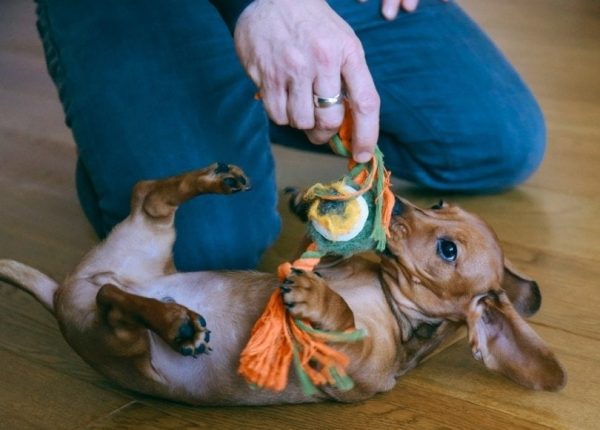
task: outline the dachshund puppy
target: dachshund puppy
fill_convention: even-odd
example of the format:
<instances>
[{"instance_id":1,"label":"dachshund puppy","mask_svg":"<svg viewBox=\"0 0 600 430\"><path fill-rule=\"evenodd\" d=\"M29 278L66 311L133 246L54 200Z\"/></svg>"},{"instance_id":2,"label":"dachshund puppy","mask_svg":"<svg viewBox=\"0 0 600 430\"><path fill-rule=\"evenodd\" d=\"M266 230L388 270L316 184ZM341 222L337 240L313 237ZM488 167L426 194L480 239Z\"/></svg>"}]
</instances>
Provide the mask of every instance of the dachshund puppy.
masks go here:
<instances>
[{"instance_id":1,"label":"dachshund puppy","mask_svg":"<svg viewBox=\"0 0 600 430\"><path fill-rule=\"evenodd\" d=\"M521 317L534 314L540 306L540 293L536 283L518 274L504 257L496 235L483 220L458 208L441 203L425 211L397 197L387 248L375 261L357 256L318 267L318 273L294 271L280 290L292 316L309 319L315 326L327 330L364 329L368 335L361 341L334 346L350 357L349 373L356 385L346 393L324 386L316 396L306 397L293 374L284 392L252 389L237 372L239 356L271 293L281 285L275 275L252 272L214 272L176 273L172 258L172 247L175 240L174 217L178 205L197 195L207 193L228 194L249 189L249 181L238 167L218 163L203 169L164 180L139 182L134 188L130 216L113 229L107 239L94 248L60 285L37 270L11 260L0 260L0 278L31 292L56 318L67 342L91 366L123 387L155 396L193 404L271 404L313 402L325 400L356 401L393 388L398 377L415 366L461 326L466 325L474 357L492 369L529 388L544 390L559 390L567 379L559 361ZM291 206L300 210L301 196L296 196Z\"/></svg>"}]
</instances>

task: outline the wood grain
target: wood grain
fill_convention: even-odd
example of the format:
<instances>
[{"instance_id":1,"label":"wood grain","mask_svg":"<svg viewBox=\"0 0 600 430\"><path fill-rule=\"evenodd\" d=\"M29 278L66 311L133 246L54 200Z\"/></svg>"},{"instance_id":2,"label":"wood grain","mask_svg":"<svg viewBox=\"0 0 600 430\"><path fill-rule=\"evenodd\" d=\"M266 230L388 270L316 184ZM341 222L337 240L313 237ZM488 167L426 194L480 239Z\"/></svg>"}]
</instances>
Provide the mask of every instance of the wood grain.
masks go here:
<instances>
[{"instance_id":1,"label":"wood grain","mask_svg":"<svg viewBox=\"0 0 600 430\"><path fill-rule=\"evenodd\" d=\"M521 188L491 196L442 195L417 189L400 181L395 181L398 192L419 203L428 205L442 197L480 214L497 230L507 254L519 268L539 281L543 296L542 309L532 320L532 326L554 349L568 371L569 383L561 393L542 393L525 390L502 377L489 372L472 359L467 343L461 339L404 377L392 391L365 402L349 405L332 403L261 408L196 408L145 397L122 390L90 369L64 342L53 318L28 295L0 282L0 429L46 428L51 429L291 428L538 429L595 429L600 421L600 222L600 145L600 4L595 0L506 0L499 2L459 1L474 16L511 60L539 99L548 126L548 152L541 169ZM34 2L4 0L0 6L0 258L11 257L32 265L60 280L97 240L78 206L73 178L76 152L53 86L48 76L34 25ZM333 156L299 154L294 150L275 147L278 184L300 186L336 178L346 162ZM261 266L268 271L293 254L303 227L286 212L284 201L280 204L286 229L277 243L266 255Z\"/></svg>"}]
</instances>

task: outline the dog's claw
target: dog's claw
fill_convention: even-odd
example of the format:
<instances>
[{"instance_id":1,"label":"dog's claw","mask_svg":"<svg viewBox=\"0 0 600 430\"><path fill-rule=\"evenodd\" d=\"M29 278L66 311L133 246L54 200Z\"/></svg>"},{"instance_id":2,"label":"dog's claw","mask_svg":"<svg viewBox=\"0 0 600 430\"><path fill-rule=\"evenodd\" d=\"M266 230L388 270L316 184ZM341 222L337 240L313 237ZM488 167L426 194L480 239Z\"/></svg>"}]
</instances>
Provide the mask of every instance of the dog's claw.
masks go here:
<instances>
[{"instance_id":1,"label":"dog's claw","mask_svg":"<svg viewBox=\"0 0 600 430\"><path fill-rule=\"evenodd\" d=\"M292 268L291 272L280 287L283 302L286 309L295 318L307 318L315 323L321 320L318 295L323 288L327 288L325 281L320 274L310 271Z\"/></svg>"}]
</instances>

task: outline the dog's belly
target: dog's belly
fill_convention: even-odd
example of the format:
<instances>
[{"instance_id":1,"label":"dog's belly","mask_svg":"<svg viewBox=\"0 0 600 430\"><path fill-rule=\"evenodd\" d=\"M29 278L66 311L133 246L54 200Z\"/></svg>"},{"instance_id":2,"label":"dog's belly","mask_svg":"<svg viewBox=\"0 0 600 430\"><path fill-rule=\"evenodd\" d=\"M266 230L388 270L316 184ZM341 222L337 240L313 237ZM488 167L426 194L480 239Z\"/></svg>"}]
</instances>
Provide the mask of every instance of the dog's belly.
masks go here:
<instances>
[{"instance_id":1,"label":"dog's belly","mask_svg":"<svg viewBox=\"0 0 600 430\"><path fill-rule=\"evenodd\" d=\"M203 316L210 331L210 352L194 358L183 356L169 347L162 339L151 332L150 354L152 367L164 380L164 392L153 393L173 399L198 404L263 404L287 402L306 402L306 396L292 383L285 393L276 394L265 390L253 390L238 373L239 357L250 336L253 325L263 311L269 297L279 283L274 275L251 272L228 272L222 273L202 272L200 273L176 274L156 279L151 284L131 288L128 292L141 293L147 297L179 303Z\"/></svg>"}]
</instances>

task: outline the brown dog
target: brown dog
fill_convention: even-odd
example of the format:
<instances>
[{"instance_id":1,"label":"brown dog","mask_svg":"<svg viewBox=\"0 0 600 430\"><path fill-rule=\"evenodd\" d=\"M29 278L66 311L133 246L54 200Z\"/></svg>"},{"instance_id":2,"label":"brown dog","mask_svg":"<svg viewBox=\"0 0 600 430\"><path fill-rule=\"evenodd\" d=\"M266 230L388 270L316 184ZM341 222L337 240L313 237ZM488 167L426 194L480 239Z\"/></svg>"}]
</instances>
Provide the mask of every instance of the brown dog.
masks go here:
<instances>
[{"instance_id":1,"label":"brown dog","mask_svg":"<svg viewBox=\"0 0 600 430\"><path fill-rule=\"evenodd\" d=\"M274 275L251 272L215 272L175 273L171 250L175 239L173 221L176 208L187 199L203 193L230 193L248 189L248 181L239 167L217 164L204 169L165 180L140 182L133 191L131 215L114 229L108 238L91 251L61 286L39 271L10 260L0 260L0 277L29 291L54 314L68 343L95 369L125 387L148 394L195 404L265 404L311 402L329 398L345 401L359 400L393 388L397 377L413 367L461 325L467 324L474 356L491 368L532 389L558 390L565 384L565 373L552 353L521 317L537 312L541 301L538 286L506 265L496 235L482 220L454 206L439 204L426 211L397 198L388 247L377 263L356 256L318 269L320 273L295 272L287 279L282 294L294 317L309 318L315 325L327 330L364 329L369 335L362 341L336 346L350 357L349 375L355 380L355 387L346 393L324 387L318 396L306 397L293 376L283 393L252 389L236 372L240 354L270 294L281 285Z\"/></svg>"}]
</instances>

